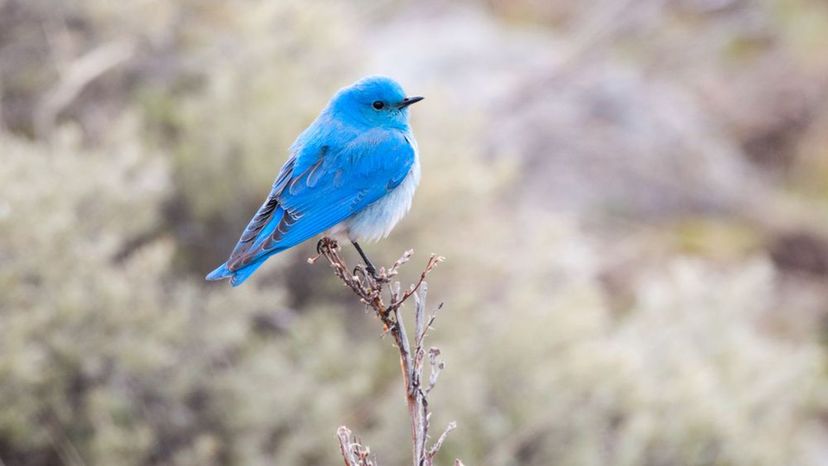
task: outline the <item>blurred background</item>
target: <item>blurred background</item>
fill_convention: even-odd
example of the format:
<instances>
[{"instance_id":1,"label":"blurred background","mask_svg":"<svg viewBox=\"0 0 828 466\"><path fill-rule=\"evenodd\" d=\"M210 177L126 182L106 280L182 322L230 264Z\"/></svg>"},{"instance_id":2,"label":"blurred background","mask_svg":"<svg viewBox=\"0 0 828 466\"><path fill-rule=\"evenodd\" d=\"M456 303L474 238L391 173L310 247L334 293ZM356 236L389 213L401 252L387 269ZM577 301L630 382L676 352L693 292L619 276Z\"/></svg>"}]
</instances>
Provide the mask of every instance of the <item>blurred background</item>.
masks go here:
<instances>
[{"instance_id":1,"label":"blurred background","mask_svg":"<svg viewBox=\"0 0 828 466\"><path fill-rule=\"evenodd\" d=\"M390 74L412 94L428 97L411 112L423 162L423 180L412 211L387 241L367 247L375 261L389 265L407 247L418 252L402 278L412 280L431 251L448 257L429 282L431 303L447 303L431 342L442 348L447 367L432 397L433 424L460 423L441 453L443 465L458 455L469 465L828 465L828 4L821 0L538 0L428 1L0 0L0 466L95 465L340 465L335 428L349 424L387 466L408 464L408 426L395 352L376 324L323 264L308 265L314 241L272 259L240 289L202 279L224 259L268 190L295 136L310 123L334 91L369 73Z\"/></svg>"}]
</instances>

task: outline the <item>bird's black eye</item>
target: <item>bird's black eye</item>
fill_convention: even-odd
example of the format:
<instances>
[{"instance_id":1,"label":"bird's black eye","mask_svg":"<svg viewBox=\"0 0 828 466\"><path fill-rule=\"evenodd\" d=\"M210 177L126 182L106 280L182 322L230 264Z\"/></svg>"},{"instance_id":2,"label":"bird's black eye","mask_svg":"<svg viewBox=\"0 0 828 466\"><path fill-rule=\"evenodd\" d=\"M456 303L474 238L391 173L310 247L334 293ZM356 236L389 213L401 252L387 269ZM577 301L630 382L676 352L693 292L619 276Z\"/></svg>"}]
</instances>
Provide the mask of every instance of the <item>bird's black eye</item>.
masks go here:
<instances>
[{"instance_id":1,"label":"bird's black eye","mask_svg":"<svg viewBox=\"0 0 828 466\"><path fill-rule=\"evenodd\" d=\"M372 103L373 108L380 110L383 108L384 108L384 103L381 101L376 101Z\"/></svg>"}]
</instances>

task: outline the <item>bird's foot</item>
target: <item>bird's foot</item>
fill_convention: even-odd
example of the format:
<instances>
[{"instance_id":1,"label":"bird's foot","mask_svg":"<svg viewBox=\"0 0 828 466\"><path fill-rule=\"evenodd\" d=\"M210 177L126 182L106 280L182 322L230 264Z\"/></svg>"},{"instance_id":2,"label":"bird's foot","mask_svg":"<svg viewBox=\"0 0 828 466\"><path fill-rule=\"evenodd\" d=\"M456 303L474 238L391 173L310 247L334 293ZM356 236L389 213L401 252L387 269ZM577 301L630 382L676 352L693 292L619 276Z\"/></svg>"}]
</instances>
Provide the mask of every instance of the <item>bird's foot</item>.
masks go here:
<instances>
[{"instance_id":1,"label":"bird's foot","mask_svg":"<svg viewBox=\"0 0 828 466\"><path fill-rule=\"evenodd\" d=\"M308 263L313 264L320 258L332 252L336 251L339 247L337 242L331 238L326 237L322 237L317 243L316 248L317 255L313 257L308 258L307 261Z\"/></svg>"},{"instance_id":2,"label":"bird's foot","mask_svg":"<svg viewBox=\"0 0 828 466\"><path fill-rule=\"evenodd\" d=\"M388 281L384 275L379 273L372 265L357 265L353 271L353 275L356 276L360 275L366 278L370 276L374 282L380 283Z\"/></svg>"},{"instance_id":3,"label":"bird's foot","mask_svg":"<svg viewBox=\"0 0 828 466\"><path fill-rule=\"evenodd\" d=\"M317 253L321 255L325 249L331 250L335 250L339 248L337 241L329 237L324 236L320 239L317 244L316 249Z\"/></svg>"}]
</instances>

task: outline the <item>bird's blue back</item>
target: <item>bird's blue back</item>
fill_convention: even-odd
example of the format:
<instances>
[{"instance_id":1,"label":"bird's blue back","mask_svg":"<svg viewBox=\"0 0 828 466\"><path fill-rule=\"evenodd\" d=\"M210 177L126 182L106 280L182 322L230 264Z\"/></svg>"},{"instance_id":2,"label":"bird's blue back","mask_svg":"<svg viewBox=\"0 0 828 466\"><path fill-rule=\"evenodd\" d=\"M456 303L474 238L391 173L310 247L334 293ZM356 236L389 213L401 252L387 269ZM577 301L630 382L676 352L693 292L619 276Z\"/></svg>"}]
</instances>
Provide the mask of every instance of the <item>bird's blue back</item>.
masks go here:
<instances>
[{"instance_id":1,"label":"bird's blue back","mask_svg":"<svg viewBox=\"0 0 828 466\"><path fill-rule=\"evenodd\" d=\"M365 108L367 99L404 99L402 88L387 78L369 78L339 92L315 121L299 136L290 149L291 156L282 168L267 198L247 226L227 261L206 277L211 280L230 278L234 286L241 284L270 256L294 246L331 228L359 212L396 188L410 172L416 156L407 122L407 114L374 122L375 116ZM370 86L366 91L356 86Z\"/></svg>"}]
</instances>

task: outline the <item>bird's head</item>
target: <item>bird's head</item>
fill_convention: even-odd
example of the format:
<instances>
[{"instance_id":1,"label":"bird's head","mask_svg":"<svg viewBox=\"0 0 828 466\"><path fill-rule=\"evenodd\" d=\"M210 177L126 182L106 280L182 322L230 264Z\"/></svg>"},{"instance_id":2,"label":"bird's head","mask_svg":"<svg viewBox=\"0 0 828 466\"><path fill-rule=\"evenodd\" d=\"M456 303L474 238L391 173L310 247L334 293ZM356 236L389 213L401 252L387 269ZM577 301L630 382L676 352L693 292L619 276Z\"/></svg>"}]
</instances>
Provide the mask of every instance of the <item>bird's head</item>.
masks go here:
<instances>
[{"instance_id":1,"label":"bird's head","mask_svg":"<svg viewBox=\"0 0 828 466\"><path fill-rule=\"evenodd\" d=\"M390 78L379 76L372 76L360 80L336 93L329 105L329 109L333 112L335 116L348 122L374 127L406 128L408 124L408 108L411 104L421 101L424 97L407 97L399 84Z\"/></svg>"}]
</instances>

